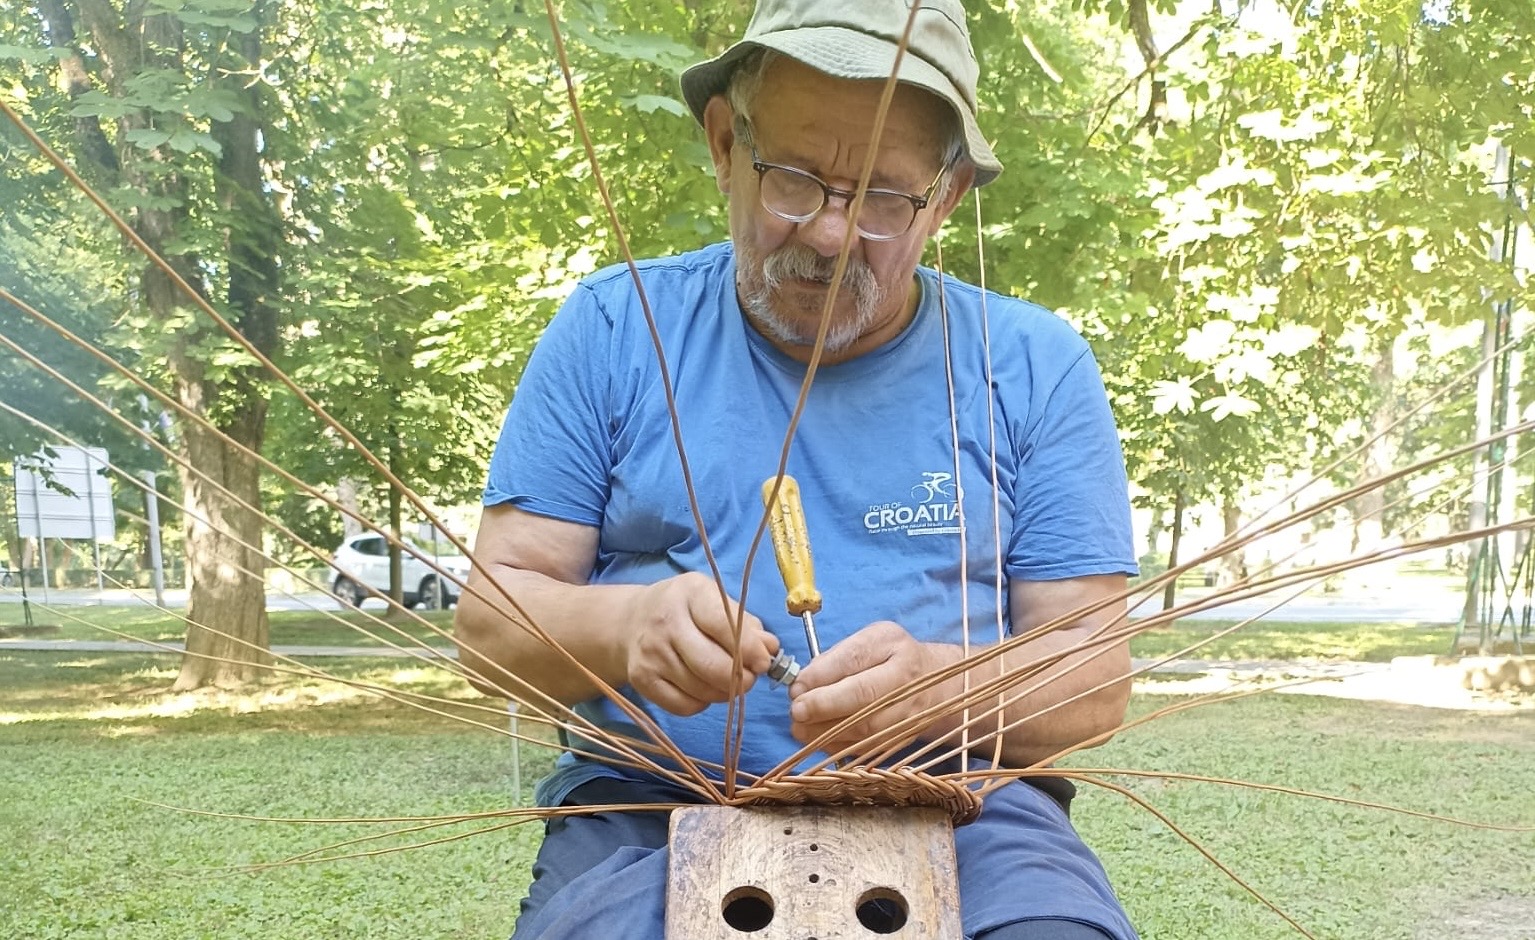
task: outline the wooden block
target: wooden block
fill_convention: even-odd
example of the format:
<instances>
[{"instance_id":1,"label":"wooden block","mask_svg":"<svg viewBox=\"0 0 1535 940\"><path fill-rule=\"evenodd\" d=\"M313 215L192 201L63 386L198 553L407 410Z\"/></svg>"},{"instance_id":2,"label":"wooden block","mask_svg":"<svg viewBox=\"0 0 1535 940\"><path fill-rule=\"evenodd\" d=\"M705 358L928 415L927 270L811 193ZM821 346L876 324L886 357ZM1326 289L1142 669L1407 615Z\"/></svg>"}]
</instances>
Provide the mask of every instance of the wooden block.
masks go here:
<instances>
[{"instance_id":1,"label":"wooden block","mask_svg":"<svg viewBox=\"0 0 1535 940\"><path fill-rule=\"evenodd\" d=\"M950 816L938 809L845 806L749 808L701 806L675 810L671 817L669 875L666 910L666 935L669 940L858 940L887 936L912 940L961 940L956 860Z\"/></svg>"}]
</instances>

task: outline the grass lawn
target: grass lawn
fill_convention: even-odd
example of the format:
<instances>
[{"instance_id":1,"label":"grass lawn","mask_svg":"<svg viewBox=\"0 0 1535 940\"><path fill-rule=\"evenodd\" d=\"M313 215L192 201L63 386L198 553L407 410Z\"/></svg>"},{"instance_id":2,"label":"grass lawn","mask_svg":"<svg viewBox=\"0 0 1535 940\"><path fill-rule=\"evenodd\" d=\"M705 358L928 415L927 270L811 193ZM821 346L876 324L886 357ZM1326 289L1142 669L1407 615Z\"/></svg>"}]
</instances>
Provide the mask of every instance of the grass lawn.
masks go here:
<instances>
[{"instance_id":1,"label":"grass lawn","mask_svg":"<svg viewBox=\"0 0 1535 940\"><path fill-rule=\"evenodd\" d=\"M487 730L322 684L285 678L248 693L164 694L176 663L164 657L0 652L0 832L7 834L0 864L0 937L165 940L196 938L503 938L509 933L540 832L537 823L442 845L349 861L232 874L227 867L274 861L376 830L353 824L285 824L193 815L185 810L307 818L465 813L513 805L511 743ZM1189 783L1144 780L1128 782L1321 937L1384 940L1473 935L1489 940L1527 939L1535 910L1535 835L1490 833L1289 797ZM1076 765L1189 771L1289 784L1475 818L1534 825L1535 714L1479 715L1290 696L1256 697L1159 721L1080 758ZM1253 940L1297 936L1153 819L1114 794L1088 790L1079 801L1074 818L1102 859L1147 940ZM452 712L464 716L481 698L433 670L360 660L328 660L333 673L463 700ZM1491 905L1515 910L1512 932L1458 930L1456 919ZM524 781L533 779L540 758L524 746ZM1136 708L1165 705L1166 697L1145 696Z\"/></svg>"},{"instance_id":2,"label":"grass lawn","mask_svg":"<svg viewBox=\"0 0 1535 940\"><path fill-rule=\"evenodd\" d=\"M1246 626L1189 654L1201 659L1295 659L1388 661L1396 656L1448 654L1454 638L1453 627L1404 624L1314 623L1263 621ZM276 611L269 613L273 645L381 646L371 633L408 646L395 630L442 647L449 643L412 619L400 618L385 627L377 621L383 609L363 611ZM59 627L38 639L108 640L125 637L163 642L180 642L187 629L181 620L149 608L83 606L34 611L34 620ZM1156 658L1169 655L1232 625L1235 621L1182 620L1134 639L1131 652L1138 657ZM0 628L22 624L21 605L0 604ZM446 632L451 631L451 611L415 612Z\"/></svg>"},{"instance_id":3,"label":"grass lawn","mask_svg":"<svg viewBox=\"0 0 1535 940\"><path fill-rule=\"evenodd\" d=\"M1199 783L1120 778L1318 937L1340 940L1410 940L1470 936L1488 940L1529 940L1535 936L1535 833L1496 833L1296 797ZM1075 766L1169 770L1277 784L1474 820L1535 827L1535 808L1528 796L1535 767L1535 713L1481 714L1288 695L1256 697L1189 711L1126 733L1103 748L1074 757ZM1086 787L1072 815L1084 837L1099 853L1143 937L1171 940L1252 940L1300 937L1146 812L1117 794ZM1499 907L1512 912L1512 922L1486 924L1478 914ZM1173 697L1143 696L1133 706L1142 711L1174 701Z\"/></svg>"},{"instance_id":4,"label":"grass lawn","mask_svg":"<svg viewBox=\"0 0 1535 940\"><path fill-rule=\"evenodd\" d=\"M1186 655L1194 659L1228 659L1343 660L1386 662L1398 656L1445 655L1451 651L1455 635L1453 626L1426 626L1404 623L1323 623L1270 621L1265 620L1246 625L1233 634L1211 642ZM1234 620L1184 620L1137 636L1131 643L1132 655L1155 659L1168 656L1239 622Z\"/></svg>"},{"instance_id":5,"label":"grass lawn","mask_svg":"<svg viewBox=\"0 0 1535 940\"><path fill-rule=\"evenodd\" d=\"M359 611L273 611L269 613L272 645L356 646L373 647L383 645L379 637L399 645L414 645L395 630L442 647L451 643L414 619L421 616L444 632L451 632L452 611L412 611L410 618L398 614L394 620L381 624L384 608ZM182 642L188 629L182 619L148 607L100 606L62 606L51 610L34 604L33 621L58 628L35 636L42 640L103 640L132 639L159 642ZM0 628L24 624L21 604L4 604L0 606Z\"/></svg>"},{"instance_id":6,"label":"grass lawn","mask_svg":"<svg viewBox=\"0 0 1535 940\"><path fill-rule=\"evenodd\" d=\"M46 940L53 938L393 938L506 937L542 830L537 823L443 846L330 864L293 866L251 874L230 872L228 867L268 862L394 826L288 824L203 817L184 810L315 819L465 813L513 807L511 743L502 735L394 703L355 695L335 685L281 679L252 694L164 695L176 663L167 657L19 653L0 656L0 829L6 836L0 866L0 937ZM436 670L327 659L324 667L339 675L484 702ZM546 766L549 752L525 745L524 780L531 781ZM505 728L504 712L471 716Z\"/></svg>"}]
</instances>

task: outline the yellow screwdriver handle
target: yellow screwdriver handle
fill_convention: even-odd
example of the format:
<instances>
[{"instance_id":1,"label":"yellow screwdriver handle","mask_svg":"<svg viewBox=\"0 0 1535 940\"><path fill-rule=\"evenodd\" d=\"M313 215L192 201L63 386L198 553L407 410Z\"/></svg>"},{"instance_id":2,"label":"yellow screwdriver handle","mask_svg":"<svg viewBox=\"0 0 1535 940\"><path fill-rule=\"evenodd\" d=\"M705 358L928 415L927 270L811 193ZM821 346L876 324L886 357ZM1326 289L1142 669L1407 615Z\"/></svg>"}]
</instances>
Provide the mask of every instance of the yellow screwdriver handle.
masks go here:
<instances>
[{"instance_id":1,"label":"yellow screwdriver handle","mask_svg":"<svg viewBox=\"0 0 1535 940\"><path fill-rule=\"evenodd\" d=\"M820 612L823 600L815 585L813 560L797 481L786 474L779 485L776 477L767 479L762 486L762 500L768 511L769 523L777 563L787 590L787 610L794 615ZM778 489L776 500L770 503L776 483Z\"/></svg>"}]
</instances>

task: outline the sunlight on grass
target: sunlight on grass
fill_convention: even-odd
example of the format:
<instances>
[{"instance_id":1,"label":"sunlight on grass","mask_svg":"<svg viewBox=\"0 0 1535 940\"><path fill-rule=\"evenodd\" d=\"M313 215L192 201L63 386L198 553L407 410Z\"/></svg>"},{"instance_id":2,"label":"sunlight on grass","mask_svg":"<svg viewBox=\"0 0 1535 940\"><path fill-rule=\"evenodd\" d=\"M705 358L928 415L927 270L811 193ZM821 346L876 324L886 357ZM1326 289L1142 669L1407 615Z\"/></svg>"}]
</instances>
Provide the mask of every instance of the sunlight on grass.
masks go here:
<instances>
[{"instance_id":1,"label":"sunlight on grass","mask_svg":"<svg viewBox=\"0 0 1535 940\"><path fill-rule=\"evenodd\" d=\"M1326 661L1343 660L1385 662L1398 657L1448 653L1453 641L1454 628L1446 626L1424 627L1417 624L1293 623L1265 620L1246 625L1232 635L1207 643L1186 656L1198 659L1278 659L1302 661ZM1132 654L1139 657L1158 658L1168 656L1233 625L1236 621L1181 620L1168 627L1157 628L1132 639Z\"/></svg>"},{"instance_id":2,"label":"sunlight on grass","mask_svg":"<svg viewBox=\"0 0 1535 940\"><path fill-rule=\"evenodd\" d=\"M152 940L205 936L422 938L503 937L509 934L543 827L534 824L435 847L340 863L288 866L236 878L225 874L376 832L379 824L284 825L179 812L165 805L223 814L301 818L444 816L506 809L527 797L511 790L512 748L505 740L445 719L343 690L334 697L319 683L294 681L251 690L243 699L253 713L134 724L103 720L36 722L0 729L0 827L13 836L0 863L0 937L120 936ZM1193 711L1123 735L1104 748L1073 757L1074 765L1180 770L1282 783L1491 821L1535 823L1522 786L1535 758L1535 716L1497 718L1285 696ZM1502 885L1519 885L1535 836L1482 832L1280 795L1174 781L1124 778L1122 782L1176 819L1319 935L1349 940L1410 940L1447 900L1443 871L1472 870ZM1072 818L1104 861L1142 936L1183 940L1286 940L1295 935L1144 812L1116 797L1085 786ZM144 681L125 657L123 673L94 667L94 682L69 684L67 708L83 715L100 709L99 695ZM347 660L348 676L432 683L431 669L366 667ZM57 674L0 660L0 687L14 695L17 676L46 688ZM519 775L526 785L548 768L552 751L529 746ZM386 848L434 837L436 831L379 842ZM216 932L205 922L209 910L218 911Z\"/></svg>"},{"instance_id":3,"label":"sunlight on grass","mask_svg":"<svg viewBox=\"0 0 1535 940\"><path fill-rule=\"evenodd\" d=\"M377 832L378 825L282 824L196 815L165 806L222 814L320 819L437 816L497 811L525 802L532 782L549 768L553 747L510 746L501 701L480 698L461 680L427 663L346 658L323 661L337 677L455 699L448 711L484 724L478 728L333 682L283 674L242 691L167 692L177 670L166 657L0 651L0 827L8 836L0 859L0 937L177 940L189 937L366 937L377 940L507 936L543 829L537 824L357 861L283 867L237 878L228 873ZM1486 821L1535 825L1527 784L1535 758L1535 714L1493 716L1294 696L1262 696L1178 715L1122 734L1105 747L1073 756L1070 765L1193 772L1288 785ZM1535 902L1527 876L1535 835L1484 832L1277 794L1162 779L1116 779L1166 812L1318 935L1347 940L1422 940L1421 927L1467 896L1442 873L1472 870L1520 904ZM1183 940L1287 940L1296 935L1147 814L1119 797L1084 785L1072 819L1101 857L1143 937ZM1322 625L1312 640L1280 631L1275 642L1318 649L1339 642L1356 654L1402 639L1395 627L1374 628L1352 641L1337 625ZM1133 700L1139 714L1172 700L1159 694ZM436 834L382 840L392 850ZM522 729L552 742L552 733L529 723Z\"/></svg>"},{"instance_id":4,"label":"sunlight on grass","mask_svg":"<svg viewBox=\"0 0 1535 940\"><path fill-rule=\"evenodd\" d=\"M145 737L161 733L161 729L151 725L117 725L101 730L101 736L108 739L135 737Z\"/></svg>"},{"instance_id":5,"label":"sunlight on grass","mask_svg":"<svg viewBox=\"0 0 1535 940\"><path fill-rule=\"evenodd\" d=\"M149 695L138 701L97 706L81 705L49 711L34 711L23 714L0 712L0 724L12 724L23 721L81 720L88 721L127 721L145 718L177 718L208 710L229 714L248 714L273 710L316 707L377 699L376 694L334 683L286 686L239 692L214 689L172 694Z\"/></svg>"},{"instance_id":6,"label":"sunlight on grass","mask_svg":"<svg viewBox=\"0 0 1535 940\"><path fill-rule=\"evenodd\" d=\"M355 646L402 645L413 648L419 642L438 647L450 646L452 611L417 611L380 624L375 618L384 611L314 610L310 611L273 611L268 614L273 645ZM183 641L188 627L180 612L166 612L140 606L70 606L50 610L44 605L34 604L34 618L58 625L58 629L38 638L54 640L109 640L126 639L165 643ZM0 625L18 626L23 622L20 605L0 604ZM430 626L418 622L417 617L426 620Z\"/></svg>"},{"instance_id":7,"label":"sunlight on grass","mask_svg":"<svg viewBox=\"0 0 1535 940\"><path fill-rule=\"evenodd\" d=\"M257 684L238 690L212 688L180 693L167 692L178 671L170 666L131 669L131 659L120 655L82 658L56 654L32 654L34 663L55 660L38 674L27 673L18 661L22 653L0 658L0 725L57 721L114 722L183 718L204 713L229 716L298 711L348 705L375 706L381 701L379 693L340 682L278 672ZM371 661L331 659L319 667L347 680L400 691L471 702L480 698L465 681L441 669L426 667L402 667Z\"/></svg>"}]
</instances>

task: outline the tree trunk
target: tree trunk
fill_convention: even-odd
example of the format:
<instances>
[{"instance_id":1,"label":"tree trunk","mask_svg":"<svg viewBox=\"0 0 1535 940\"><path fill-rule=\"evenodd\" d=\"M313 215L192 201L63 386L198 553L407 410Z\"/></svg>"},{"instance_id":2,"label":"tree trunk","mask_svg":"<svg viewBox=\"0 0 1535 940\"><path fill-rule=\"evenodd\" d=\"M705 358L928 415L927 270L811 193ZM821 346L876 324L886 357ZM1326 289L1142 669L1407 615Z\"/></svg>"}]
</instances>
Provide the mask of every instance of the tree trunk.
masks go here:
<instances>
[{"instance_id":1,"label":"tree trunk","mask_svg":"<svg viewBox=\"0 0 1535 940\"><path fill-rule=\"evenodd\" d=\"M187 426L181 438L183 455L202 475L182 469L189 591L187 648L175 686L178 691L209 685L236 685L258 677L271 662L262 560L258 552L245 546L260 546L262 535L261 517L223 493L202 476L206 475L252 506L259 505L259 470L254 461L229 447L205 428ZM264 405L246 416L247 426L264 420Z\"/></svg>"},{"instance_id":2,"label":"tree trunk","mask_svg":"<svg viewBox=\"0 0 1535 940\"><path fill-rule=\"evenodd\" d=\"M1179 489L1175 495L1175 501L1171 526L1171 538L1168 556L1168 570L1173 569L1178 563L1178 558L1183 529L1185 503L1183 491ZM1164 586L1163 597L1163 609L1168 610L1175 606L1177 579L1172 577Z\"/></svg>"},{"instance_id":3,"label":"tree trunk","mask_svg":"<svg viewBox=\"0 0 1535 940\"><path fill-rule=\"evenodd\" d=\"M261 544L259 473L253 461L222 441L202 422L210 421L238 443L258 452L263 442L267 405L255 366L224 364L217 373L208 371L209 340L217 331L201 313L188 314L188 300L165 272L148 262L140 279L141 303L159 322L183 324L170 339L162 366L175 396L196 418L179 422L177 447L192 469L179 468L184 496L189 599L187 649L176 689L249 680L269 661L263 566L255 547ZM237 329L265 354L275 350L277 334L275 306L280 228L260 169L261 83L242 78L260 63L260 28L227 40L221 78L198 75L196 81L216 83L241 102L232 120L211 122L210 132L221 150L210 193L194 163L183 163L163 145L148 151L130 141L130 132L152 130L156 121L177 119L146 106L117 118L118 153L103 153L101 128L94 118L79 122L80 152L99 175L150 198L134 212L134 231L203 297L209 293L208 271L221 271L227 278L226 312ZM60 81L75 96L98 80L113 97L126 98L139 75L154 71L183 72L187 38L177 18L141 3L118 7L106 0L45 0L38 8L57 44L88 46L92 56L64 55ZM223 241L207 260L191 250L166 256L167 245L211 243L207 233L194 230L213 218Z\"/></svg>"},{"instance_id":4,"label":"tree trunk","mask_svg":"<svg viewBox=\"0 0 1535 940\"><path fill-rule=\"evenodd\" d=\"M1487 570L1493 563L1490 539L1483 538L1468 544L1468 567L1462 619L1461 645L1465 647L1476 630L1480 644L1482 629L1483 585L1489 583ZM1477 378L1473 439L1482 439L1491 435L1495 394L1493 353L1497 347L1498 311L1495 307L1484 325L1481 348L1483 363ZM1472 486L1468 509L1468 527L1475 530L1488 524L1488 482L1490 478L1490 447L1483 447L1476 450L1473 456Z\"/></svg>"},{"instance_id":5,"label":"tree trunk","mask_svg":"<svg viewBox=\"0 0 1535 940\"><path fill-rule=\"evenodd\" d=\"M257 677L270 663L270 633L266 610L259 464L199 427L182 437L189 462L218 481L234 498L183 473L188 505L201 518L186 521L190 588L187 650L175 688L186 689L208 684L235 684ZM227 309L238 331L260 352L269 356L277 346L278 253L282 228L263 181L260 153L262 103L256 82L242 82L230 88L243 102L231 120L212 124L211 132L221 149L215 181L215 197L223 216L223 251L228 268ZM262 449L268 408L260 368L254 364L228 369L219 382L206 381L201 361L178 354L182 368L176 373L183 401L201 399L196 413L221 415L218 425L231 439L257 453ZM238 57L228 65L235 74L261 61L259 28L237 39ZM259 5L253 9L259 21L263 12ZM201 486L194 500L193 485Z\"/></svg>"},{"instance_id":6,"label":"tree trunk","mask_svg":"<svg viewBox=\"0 0 1535 940\"><path fill-rule=\"evenodd\" d=\"M401 492L391 485L388 489L388 517L390 532L393 539L389 547L389 567L390 595L394 602L388 615L397 616L403 608L403 572L402 551L399 543L402 533L403 509ZM402 444L396 431L391 426L391 440L387 459L390 470L397 478L400 474L399 457Z\"/></svg>"},{"instance_id":7,"label":"tree trunk","mask_svg":"<svg viewBox=\"0 0 1535 940\"><path fill-rule=\"evenodd\" d=\"M1244 548L1238 548L1228 552L1219 559L1219 581L1221 585L1227 586L1244 581L1248 576ZM1240 507L1234 499L1227 497L1223 500L1222 510L1223 518L1223 539L1230 539L1238 532L1241 522L1241 514Z\"/></svg>"},{"instance_id":8,"label":"tree trunk","mask_svg":"<svg viewBox=\"0 0 1535 940\"><path fill-rule=\"evenodd\" d=\"M342 477L337 481L336 490L337 503L348 512L341 513L344 537L348 538L362 533L363 529L359 519L361 515L358 499L358 482L350 477Z\"/></svg>"},{"instance_id":9,"label":"tree trunk","mask_svg":"<svg viewBox=\"0 0 1535 940\"><path fill-rule=\"evenodd\" d=\"M1369 433L1373 440L1365 451L1356 484L1381 476L1395 466L1398 450L1395 436L1385 432L1397 418L1394 382L1394 351L1391 337L1377 339L1372 366L1372 382L1376 395L1376 403L1370 418ZM1349 505L1353 521L1352 552L1369 551L1381 547L1385 536L1384 517L1386 494L1383 488L1376 488L1355 498Z\"/></svg>"}]
</instances>

